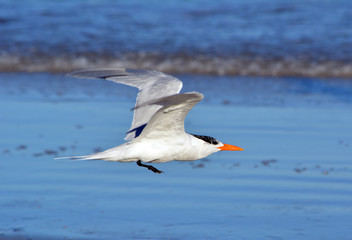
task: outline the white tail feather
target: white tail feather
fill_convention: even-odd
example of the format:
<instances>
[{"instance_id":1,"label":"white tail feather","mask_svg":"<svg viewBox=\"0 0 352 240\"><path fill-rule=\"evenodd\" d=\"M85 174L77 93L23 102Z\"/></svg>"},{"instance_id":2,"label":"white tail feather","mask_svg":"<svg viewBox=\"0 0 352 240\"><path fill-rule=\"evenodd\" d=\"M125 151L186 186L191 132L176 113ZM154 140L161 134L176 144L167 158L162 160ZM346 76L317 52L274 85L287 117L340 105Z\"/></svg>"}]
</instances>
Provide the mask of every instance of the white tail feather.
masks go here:
<instances>
[{"instance_id":1,"label":"white tail feather","mask_svg":"<svg viewBox=\"0 0 352 240\"><path fill-rule=\"evenodd\" d=\"M96 160L112 161L127 162L131 162L139 160L137 158L133 156L131 157L129 153L131 151L125 151L129 149L129 143L125 143L121 145L104 151L89 155L81 156L62 157L56 158L54 159L70 159L75 161Z\"/></svg>"},{"instance_id":2,"label":"white tail feather","mask_svg":"<svg viewBox=\"0 0 352 240\"><path fill-rule=\"evenodd\" d=\"M94 160L99 160L97 159L91 159L87 158L89 159L86 158L89 157L90 156L72 156L68 157L57 157L53 159L57 160L66 159L77 161L81 161Z\"/></svg>"}]
</instances>

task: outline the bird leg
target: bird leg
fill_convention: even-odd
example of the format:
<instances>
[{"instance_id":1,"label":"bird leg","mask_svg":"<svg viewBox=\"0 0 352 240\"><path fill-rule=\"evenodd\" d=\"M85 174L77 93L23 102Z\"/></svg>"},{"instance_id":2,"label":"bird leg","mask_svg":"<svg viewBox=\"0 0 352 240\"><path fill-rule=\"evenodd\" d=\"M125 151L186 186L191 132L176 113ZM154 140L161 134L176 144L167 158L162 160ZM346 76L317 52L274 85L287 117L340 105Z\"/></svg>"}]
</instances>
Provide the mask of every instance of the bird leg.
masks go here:
<instances>
[{"instance_id":1,"label":"bird leg","mask_svg":"<svg viewBox=\"0 0 352 240\"><path fill-rule=\"evenodd\" d=\"M150 170L154 172L155 173L163 173L163 171L161 171L150 165L143 164L140 159L139 161L138 159L137 164L139 166L148 168L148 170Z\"/></svg>"}]
</instances>

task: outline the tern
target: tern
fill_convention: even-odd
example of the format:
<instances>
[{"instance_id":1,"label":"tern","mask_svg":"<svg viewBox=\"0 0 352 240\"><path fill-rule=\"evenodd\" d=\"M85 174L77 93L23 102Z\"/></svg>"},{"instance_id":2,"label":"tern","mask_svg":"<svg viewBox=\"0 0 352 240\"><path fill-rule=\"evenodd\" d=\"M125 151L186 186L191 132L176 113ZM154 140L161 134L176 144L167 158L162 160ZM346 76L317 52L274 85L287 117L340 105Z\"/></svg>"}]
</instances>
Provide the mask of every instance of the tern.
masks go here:
<instances>
[{"instance_id":1,"label":"tern","mask_svg":"<svg viewBox=\"0 0 352 240\"><path fill-rule=\"evenodd\" d=\"M90 155L83 156L67 157L67 158L83 160L99 160L125 162L136 162L138 166L144 167L156 173L164 173L153 166L143 163L158 163L176 160L185 161L191 161L204 158L216 152L225 150L234 151L242 151L243 149L239 147L223 143L212 137L186 133L184 127L184 120L189 111L199 102L203 99L203 94L196 92L192 92L180 93L183 83L177 78L161 72L152 70L122 69L100 69L96 70L88 70L73 72L69 76L80 78L85 78L104 79L138 88L139 90L135 104L132 124L125 137L126 142L120 145L101 152Z\"/></svg>"}]
</instances>

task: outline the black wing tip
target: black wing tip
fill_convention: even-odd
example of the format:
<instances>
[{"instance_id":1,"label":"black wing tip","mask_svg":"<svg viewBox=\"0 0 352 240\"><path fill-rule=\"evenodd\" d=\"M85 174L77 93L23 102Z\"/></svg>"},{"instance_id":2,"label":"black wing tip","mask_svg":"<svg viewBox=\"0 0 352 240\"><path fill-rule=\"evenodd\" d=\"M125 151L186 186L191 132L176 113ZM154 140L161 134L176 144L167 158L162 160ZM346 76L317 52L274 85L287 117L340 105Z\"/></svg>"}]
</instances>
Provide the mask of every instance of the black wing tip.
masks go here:
<instances>
[{"instance_id":1,"label":"black wing tip","mask_svg":"<svg viewBox=\"0 0 352 240\"><path fill-rule=\"evenodd\" d=\"M100 76L97 78L105 79L113 77L119 77L128 76L128 74L116 74L112 75Z\"/></svg>"},{"instance_id":2,"label":"black wing tip","mask_svg":"<svg viewBox=\"0 0 352 240\"><path fill-rule=\"evenodd\" d=\"M72 72L66 74L66 76L71 77L78 78L101 79L105 79L113 77L122 77L129 76L129 74L125 71L128 69L120 69L116 68L118 69L104 69L80 70ZM116 73L117 71L121 71L121 73Z\"/></svg>"}]
</instances>

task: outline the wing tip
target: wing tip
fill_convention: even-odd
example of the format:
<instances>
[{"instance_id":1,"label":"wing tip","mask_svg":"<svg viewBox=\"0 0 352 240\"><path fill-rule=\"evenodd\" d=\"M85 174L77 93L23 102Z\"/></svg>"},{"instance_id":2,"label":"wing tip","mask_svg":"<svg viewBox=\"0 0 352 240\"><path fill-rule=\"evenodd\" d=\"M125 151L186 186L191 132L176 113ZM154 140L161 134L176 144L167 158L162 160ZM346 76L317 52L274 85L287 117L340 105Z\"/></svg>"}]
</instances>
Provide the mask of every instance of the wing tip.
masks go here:
<instances>
[{"instance_id":1,"label":"wing tip","mask_svg":"<svg viewBox=\"0 0 352 240\"><path fill-rule=\"evenodd\" d=\"M204 96L203 94L198 92L192 91L193 92L188 92L184 93L184 95L188 95L192 96L197 100L201 100L205 97Z\"/></svg>"},{"instance_id":2,"label":"wing tip","mask_svg":"<svg viewBox=\"0 0 352 240\"><path fill-rule=\"evenodd\" d=\"M126 68L100 68L102 69L79 70L71 72L66 74L66 76L70 77L79 78L98 79L104 79L112 77L115 77L128 76L128 72L127 74L128 69Z\"/></svg>"}]
</instances>

